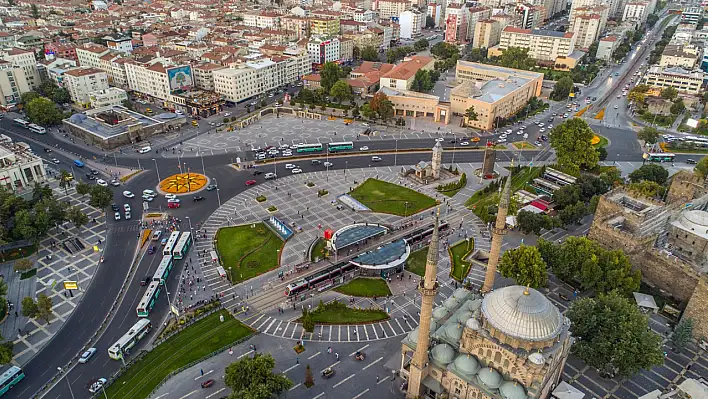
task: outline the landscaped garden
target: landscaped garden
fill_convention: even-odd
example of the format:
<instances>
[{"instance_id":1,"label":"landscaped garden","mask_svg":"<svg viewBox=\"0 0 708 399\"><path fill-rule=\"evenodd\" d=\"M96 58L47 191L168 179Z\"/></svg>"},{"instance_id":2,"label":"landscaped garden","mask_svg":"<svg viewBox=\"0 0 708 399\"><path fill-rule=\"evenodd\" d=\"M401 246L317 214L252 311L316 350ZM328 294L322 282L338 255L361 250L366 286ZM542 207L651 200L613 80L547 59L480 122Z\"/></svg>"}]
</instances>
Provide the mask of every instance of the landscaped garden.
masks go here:
<instances>
[{"instance_id":1,"label":"landscaped garden","mask_svg":"<svg viewBox=\"0 0 708 399\"><path fill-rule=\"evenodd\" d=\"M336 288L333 290L346 295L360 297L382 297L390 295L391 292L386 282L380 278L356 278L346 284Z\"/></svg>"},{"instance_id":2,"label":"landscaped garden","mask_svg":"<svg viewBox=\"0 0 708 399\"><path fill-rule=\"evenodd\" d=\"M458 281L461 282L467 277L471 267L471 263L465 260L464 259L471 254L474 248L474 240L468 239L458 243L449 248L449 253L451 260L451 276Z\"/></svg>"},{"instance_id":3,"label":"landscaped garden","mask_svg":"<svg viewBox=\"0 0 708 399\"><path fill-rule=\"evenodd\" d=\"M416 274L424 278L426 266L426 262L428 250L428 246L424 247L411 253L406 261L406 265L405 269L412 273Z\"/></svg>"},{"instance_id":4,"label":"landscaped garden","mask_svg":"<svg viewBox=\"0 0 708 399\"><path fill-rule=\"evenodd\" d=\"M324 239L320 238L318 240L313 247L311 252L310 261L315 262L317 258L321 259L325 259L324 258L326 247L326 242Z\"/></svg>"},{"instance_id":5,"label":"landscaped garden","mask_svg":"<svg viewBox=\"0 0 708 399\"><path fill-rule=\"evenodd\" d=\"M486 223L493 220L499 199L499 186L505 180L499 179L491 183L481 190L475 192L467 201L465 205L473 210L474 213ZM512 194L526 186L526 184L541 174L541 168L537 167L514 167L512 170L512 177L511 190Z\"/></svg>"},{"instance_id":6,"label":"landscaped garden","mask_svg":"<svg viewBox=\"0 0 708 399\"><path fill-rule=\"evenodd\" d=\"M282 248L284 242L262 223L256 223L254 228L251 224L231 227L225 227L218 230L216 240L216 247L224 268L228 272L233 283L242 282L278 267L279 263L279 252Z\"/></svg>"},{"instance_id":7,"label":"landscaped garden","mask_svg":"<svg viewBox=\"0 0 708 399\"><path fill-rule=\"evenodd\" d=\"M389 319L388 314L383 310L377 309L351 308L342 303L337 301L326 303L320 302L313 312L305 310L302 317L297 320L303 324L303 328L308 331L312 331L315 324L355 324L375 322Z\"/></svg>"},{"instance_id":8,"label":"landscaped garden","mask_svg":"<svg viewBox=\"0 0 708 399\"><path fill-rule=\"evenodd\" d=\"M153 389L166 377L172 372L252 334L253 330L237 320L226 310L214 313L186 328L155 348L134 364L119 378L106 389L106 395L111 398L134 399L140 399L147 398ZM220 322L219 315L224 317L224 322Z\"/></svg>"},{"instance_id":9,"label":"landscaped garden","mask_svg":"<svg viewBox=\"0 0 708 399\"><path fill-rule=\"evenodd\" d=\"M436 200L428 196L408 188L376 179L370 178L348 194L375 212L380 213L385 213L403 216L411 215L432 207L436 205Z\"/></svg>"}]
</instances>

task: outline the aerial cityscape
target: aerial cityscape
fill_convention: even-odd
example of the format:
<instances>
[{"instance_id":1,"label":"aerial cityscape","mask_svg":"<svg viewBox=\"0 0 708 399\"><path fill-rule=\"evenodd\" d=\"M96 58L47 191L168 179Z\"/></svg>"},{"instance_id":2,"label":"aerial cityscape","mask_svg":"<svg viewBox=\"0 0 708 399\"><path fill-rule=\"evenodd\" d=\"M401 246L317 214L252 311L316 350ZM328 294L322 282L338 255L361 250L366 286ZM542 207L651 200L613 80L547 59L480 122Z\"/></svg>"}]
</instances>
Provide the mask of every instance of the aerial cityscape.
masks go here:
<instances>
[{"instance_id":1,"label":"aerial cityscape","mask_svg":"<svg viewBox=\"0 0 708 399\"><path fill-rule=\"evenodd\" d=\"M708 0L625 0L196 0L0 0L0 398L221 399L427 399L708 399L708 25Z\"/></svg>"}]
</instances>

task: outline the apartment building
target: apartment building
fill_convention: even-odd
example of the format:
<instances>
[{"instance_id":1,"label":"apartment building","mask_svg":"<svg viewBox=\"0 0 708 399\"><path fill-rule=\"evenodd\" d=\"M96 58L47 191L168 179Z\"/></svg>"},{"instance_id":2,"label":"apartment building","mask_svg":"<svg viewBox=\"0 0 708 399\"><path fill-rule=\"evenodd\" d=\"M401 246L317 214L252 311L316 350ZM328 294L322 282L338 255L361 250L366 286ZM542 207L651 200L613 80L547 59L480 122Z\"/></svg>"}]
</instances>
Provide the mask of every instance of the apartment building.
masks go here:
<instances>
[{"instance_id":1,"label":"apartment building","mask_svg":"<svg viewBox=\"0 0 708 399\"><path fill-rule=\"evenodd\" d=\"M469 13L469 8L458 4L451 4L446 7L445 27L446 25L445 34L445 42L453 44L462 44L467 42L468 23Z\"/></svg>"},{"instance_id":2,"label":"apartment building","mask_svg":"<svg viewBox=\"0 0 708 399\"><path fill-rule=\"evenodd\" d=\"M429 0L427 7L427 12L426 17L430 16L433 20L434 25L436 28L441 26L444 22L444 8L442 4L443 0Z\"/></svg>"},{"instance_id":3,"label":"apartment building","mask_svg":"<svg viewBox=\"0 0 708 399\"><path fill-rule=\"evenodd\" d=\"M10 63L11 65L19 67L23 70L27 82L32 90L36 88L41 84L41 80L37 66L37 62L33 51L30 51L17 48L13 48L1 51L2 55L2 59Z\"/></svg>"},{"instance_id":4,"label":"apartment building","mask_svg":"<svg viewBox=\"0 0 708 399\"><path fill-rule=\"evenodd\" d=\"M76 52L79 64L80 65L89 67L100 68L101 66L100 58L110 52L109 48L96 44L90 43L80 47L76 48Z\"/></svg>"},{"instance_id":5,"label":"apartment building","mask_svg":"<svg viewBox=\"0 0 708 399\"><path fill-rule=\"evenodd\" d=\"M562 32L538 29L530 30L507 26L502 30L499 44L496 48L490 49L492 57L498 52L500 53L510 47L517 47L524 48L529 50L529 57L541 61L550 61L555 62L560 57L567 57L571 55L575 49L575 33L571 32Z\"/></svg>"},{"instance_id":6,"label":"apartment building","mask_svg":"<svg viewBox=\"0 0 708 399\"><path fill-rule=\"evenodd\" d=\"M125 63L125 67L128 84L129 89L155 99L165 102L169 101L170 90L166 67L169 63L164 59L156 58L147 63L142 63L135 61L130 61Z\"/></svg>"},{"instance_id":7,"label":"apartment building","mask_svg":"<svg viewBox=\"0 0 708 399\"><path fill-rule=\"evenodd\" d=\"M602 14L587 14L583 15L576 15L573 21L573 28L568 31L576 33L576 47L580 49L587 50L599 37L602 31L601 27L604 25Z\"/></svg>"},{"instance_id":8,"label":"apartment building","mask_svg":"<svg viewBox=\"0 0 708 399\"><path fill-rule=\"evenodd\" d=\"M109 87L108 89L97 91L89 94L90 108L95 108L121 106L124 101L128 100L128 96L125 90L115 87Z\"/></svg>"},{"instance_id":9,"label":"apartment building","mask_svg":"<svg viewBox=\"0 0 708 399\"><path fill-rule=\"evenodd\" d=\"M408 10L401 13L399 17L400 33L400 37L404 39L411 39L417 37L422 34L422 29L425 24L425 16L420 12L416 10Z\"/></svg>"},{"instance_id":10,"label":"apartment building","mask_svg":"<svg viewBox=\"0 0 708 399\"><path fill-rule=\"evenodd\" d=\"M478 21L475 27L475 30L472 41L473 47L480 48L490 48L499 44L501 36L501 24L495 20L490 19Z\"/></svg>"},{"instance_id":11,"label":"apartment building","mask_svg":"<svg viewBox=\"0 0 708 399\"><path fill-rule=\"evenodd\" d=\"M488 7L469 7L468 10L468 20L466 37L468 41L473 39L475 30L477 23L481 20L487 20L491 17L492 13L492 9Z\"/></svg>"},{"instance_id":12,"label":"apartment building","mask_svg":"<svg viewBox=\"0 0 708 399\"><path fill-rule=\"evenodd\" d=\"M0 60L0 105L2 109L6 111L12 109L20 102L22 93L24 93L32 90L32 87L29 82L24 69L5 60Z\"/></svg>"},{"instance_id":13,"label":"apartment building","mask_svg":"<svg viewBox=\"0 0 708 399\"><path fill-rule=\"evenodd\" d=\"M541 26L543 23L545 12L542 6L536 6L526 3L520 3L515 6L513 22L515 27L525 29L535 29Z\"/></svg>"},{"instance_id":14,"label":"apartment building","mask_svg":"<svg viewBox=\"0 0 708 399\"><path fill-rule=\"evenodd\" d=\"M128 87L128 82L125 67L125 62L131 59L118 54L110 52L100 58L100 64L99 69L101 69L107 73L109 84L120 88L127 89Z\"/></svg>"},{"instance_id":15,"label":"apartment building","mask_svg":"<svg viewBox=\"0 0 708 399\"><path fill-rule=\"evenodd\" d=\"M210 62L194 65L192 69L193 71L195 82L195 86L200 89L211 91L214 91L214 78L213 73L214 71L224 69L225 67L219 64L211 63Z\"/></svg>"},{"instance_id":16,"label":"apartment building","mask_svg":"<svg viewBox=\"0 0 708 399\"><path fill-rule=\"evenodd\" d=\"M697 24L703 20L704 16L704 9L701 7L684 7L681 12L681 22L684 23Z\"/></svg>"},{"instance_id":17,"label":"apartment building","mask_svg":"<svg viewBox=\"0 0 708 399\"><path fill-rule=\"evenodd\" d=\"M315 36L336 36L340 34L340 20L333 18L310 18L310 35Z\"/></svg>"},{"instance_id":18,"label":"apartment building","mask_svg":"<svg viewBox=\"0 0 708 399\"><path fill-rule=\"evenodd\" d=\"M649 2L643 1L637 1L633 2L629 2L625 4L624 11L622 18L622 21L635 21L640 24L645 22L649 14Z\"/></svg>"},{"instance_id":19,"label":"apartment building","mask_svg":"<svg viewBox=\"0 0 708 399\"><path fill-rule=\"evenodd\" d=\"M256 59L224 69L213 71L215 91L224 96L226 100L233 102L240 102L265 93L286 84L294 82L298 77L299 72L297 60L291 57L286 57L263 58Z\"/></svg>"},{"instance_id":20,"label":"apartment building","mask_svg":"<svg viewBox=\"0 0 708 399\"><path fill-rule=\"evenodd\" d=\"M667 45L662 53L659 66L664 67L680 67L690 71L697 67L698 53L696 52L685 51L684 46L671 45Z\"/></svg>"},{"instance_id":21,"label":"apartment building","mask_svg":"<svg viewBox=\"0 0 708 399\"><path fill-rule=\"evenodd\" d=\"M542 73L507 68L464 61L458 61L456 69L456 77L462 83L451 90L450 97L451 109L453 114L463 115L467 109L473 106L478 115L477 121L465 121L469 126L483 130L492 130L497 118L508 118L524 107L531 98L540 96L544 77Z\"/></svg>"},{"instance_id":22,"label":"apartment building","mask_svg":"<svg viewBox=\"0 0 708 399\"><path fill-rule=\"evenodd\" d=\"M107 40L106 45L109 50L115 51L121 53L130 54L133 50L132 38L112 38Z\"/></svg>"},{"instance_id":23,"label":"apartment building","mask_svg":"<svg viewBox=\"0 0 708 399\"><path fill-rule=\"evenodd\" d=\"M56 42L44 44L44 49L45 57L54 56L52 57L67 59L71 60L78 61L78 58L76 54L76 49L75 45Z\"/></svg>"},{"instance_id":24,"label":"apartment building","mask_svg":"<svg viewBox=\"0 0 708 399\"><path fill-rule=\"evenodd\" d=\"M403 61L381 77L380 82L381 87L387 87L402 90L409 90L416 74L420 70L433 70L435 60L433 57L419 56L414 56L405 58Z\"/></svg>"},{"instance_id":25,"label":"apartment building","mask_svg":"<svg viewBox=\"0 0 708 399\"><path fill-rule=\"evenodd\" d=\"M327 62L339 61L341 53L339 39L336 37L329 38L325 37L312 37L307 44L307 50L312 64L317 65L323 65Z\"/></svg>"},{"instance_id":26,"label":"apartment building","mask_svg":"<svg viewBox=\"0 0 708 399\"><path fill-rule=\"evenodd\" d=\"M280 29L280 15L271 12L259 11L251 11L243 14L243 24L247 26L265 29Z\"/></svg>"},{"instance_id":27,"label":"apartment building","mask_svg":"<svg viewBox=\"0 0 708 399\"><path fill-rule=\"evenodd\" d=\"M378 20L379 16L378 12L373 10L365 9L356 9L353 14L353 20L357 22L373 22Z\"/></svg>"},{"instance_id":28,"label":"apartment building","mask_svg":"<svg viewBox=\"0 0 708 399\"><path fill-rule=\"evenodd\" d=\"M345 62L348 61L352 61L354 57L353 56L355 44L355 41L350 39L343 38L339 40L340 44L340 54L339 59Z\"/></svg>"},{"instance_id":29,"label":"apartment building","mask_svg":"<svg viewBox=\"0 0 708 399\"><path fill-rule=\"evenodd\" d=\"M389 20L393 17L398 17L402 12L411 8L411 3L407 0L374 0L372 3L373 10L378 11L379 18L383 20Z\"/></svg>"},{"instance_id":30,"label":"apartment building","mask_svg":"<svg viewBox=\"0 0 708 399\"><path fill-rule=\"evenodd\" d=\"M597 53L596 54L596 58L606 61L610 61L612 56L614 52L619 46L621 42L617 36L613 35L609 35L599 40Z\"/></svg>"},{"instance_id":31,"label":"apartment building","mask_svg":"<svg viewBox=\"0 0 708 399\"><path fill-rule=\"evenodd\" d=\"M47 176L43 159L33 153L27 143L21 142L16 143L10 142L2 142L0 146L0 186L9 191L14 191L32 187L34 183L44 181Z\"/></svg>"},{"instance_id":32,"label":"apartment building","mask_svg":"<svg viewBox=\"0 0 708 399\"><path fill-rule=\"evenodd\" d=\"M672 87L681 93L692 94L700 94L703 83L705 77L705 73L701 71L689 71L680 67L663 67L655 65L650 67L644 77L643 82L648 85L659 88Z\"/></svg>"},{"instance_id":33,"label":"apartment building","mask_svg":"<svg viewBox=\"0 0 708 399\"><path fill-rule=\"evenodd\" d=\"M64 72L64 86L68 91L74 103L84 108L89 108L91 105L90 95L95 92L106 90L109 88L108 80L108 76L106 72L100 69L92 67L78 67Z\"/></svg>"},{"instance_id":34,"label":"apartment building","mask_svg":"<svg viewBox=\"0 0 708 399\"><path fill-rule=\"evenodd\" d=\"M310 25L308 19L306 18L290 15L288 16L283 16L280 21L281 25L281 28L288 32L294 32L299 40L309 36L309 29Z\"/></svg>"}]
</instances>

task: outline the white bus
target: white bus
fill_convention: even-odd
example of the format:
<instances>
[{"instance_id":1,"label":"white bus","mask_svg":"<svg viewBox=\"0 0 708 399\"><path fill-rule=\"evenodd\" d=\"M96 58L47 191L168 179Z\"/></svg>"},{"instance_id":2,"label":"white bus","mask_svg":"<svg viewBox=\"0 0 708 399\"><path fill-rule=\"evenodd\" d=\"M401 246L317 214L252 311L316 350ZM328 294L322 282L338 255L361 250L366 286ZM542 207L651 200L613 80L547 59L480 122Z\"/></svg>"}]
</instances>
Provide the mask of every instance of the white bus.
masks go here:
<instances>
[{"instance_id":1,"label":"white bus","mask_svg":"<svg viewBox=\"0 0 708 399\"><path fill-rule=\"evenodd\" d=\"M159 283L163 281L166 281L174 264L172 255L164 255L156 271L153 276L153 281Z\"/></svg>"},{"instance_id":2,"label":"white bus","mask_svg":"<svg viewBox=\"0 0 708 399\"><path fill-rule=\"evenodd\" d=\"M46 133L46 129L38 125L34 124L30 124L29 126L29 130L35 133L40 134L44 134Z\"/></svg>"},{"instance_id":3,"label":"white bus","mask_svg":"<svg viewBox=\"0 0 708 399\"><path fill-rule=\"evenodd\" d=\"M137 315L139 317L148 317L150 312L154 306L158 298L161 291L161 286L159 282L151 281L145 293L136 309Z\"/></svg>"},{"instance_id":4,"label":"white bus","mask_svg":"<svg viewBox=\"0 0 708 399\"><path fill-rule=\"evenodd\" d=\"M170 235L164 247L163 248L163 255L172 255L172 251L180 236L180 231L173 231Z\"/></svg>"},{"instance_id":5,"label":"white bus","mask_svg":"<svg viewBox=\"0 0 708 399\"><path fill-rule=\"evenodd\" d=\"M179 260L184 258L191 247L192 243L192 238L190 232L183 232L180 237L179 241L175 245L173 249L172 254L175 259Z\"/></svg>"},{"instance_id":6,"label":"white bus","mask_svg":"<svg viewBox=\"0 0 708 399\"><path fill-rule=\"evenodd\" d=\"M130 349L138 343L142 338L148 334L152 327L150 320L146 318L138 320L133 327L108 349L109 357L115 360L120 360L126 355L130 353Z\"/></svg>"},{"instance_id":7,"label":"white bus","mask_svg":"<svg viewBox=\"0 0 708 399\"><path fill-rule=\"evenodd\" d=\"M14 119L14 123L15 123L23 127L28 128L30 124L30 122L19 118L15 118L17 119Z\"/></svg>"}]
</instances>

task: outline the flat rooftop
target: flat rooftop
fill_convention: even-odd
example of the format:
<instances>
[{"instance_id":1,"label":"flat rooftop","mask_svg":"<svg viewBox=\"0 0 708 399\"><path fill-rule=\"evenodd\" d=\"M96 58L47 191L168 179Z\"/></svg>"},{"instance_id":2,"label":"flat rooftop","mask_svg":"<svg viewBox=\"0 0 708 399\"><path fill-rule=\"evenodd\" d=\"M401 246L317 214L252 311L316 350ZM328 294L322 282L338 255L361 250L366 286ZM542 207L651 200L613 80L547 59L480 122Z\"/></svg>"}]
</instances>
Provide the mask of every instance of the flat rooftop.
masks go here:
<instances>
[{"instance_id":1,"label":"flat rooftop","mask_svg":"<svg viewBox=\"0 0 708 399\"><path fill-rule=\"evenodd\" d=\"M356 256L351 262L361 267L370 268L386 268L394 266L407 260L410 250L405 240L401 239L396 241L380 246L375 249Z\"/></svg>"},{"instance_id":2,"label":"flat rooftop","mask_svg":"<svg viewBox=\"0 0 708 399\"><path fill-rule=\"evenodd\" d=\"M171 113L164 113L153 117L149 117L121 106L108 106L87 111L81 114L74 114L69 118L64 120L64 123L75 126L103 139L108 139L119 136L126 133L131 129L144 128L164 123L168 120L175 119L178 115ZM117 115L120 119L114 124L110 124L98 119L100 117L107 115Z\"/></svg>"},{"instance_id":3,"label":"flat rooftop","mask_svg":"<svg viewBox=\"0 0 708 399\"><path fill-rule=\"evenodd\" d=\"M358 243L370 238L383 234L387 231L387 228L376 224L358 224L344 227L336 232L333 238L333 244L335 248L339 250Z\"/></svg>"}]
</instances>

